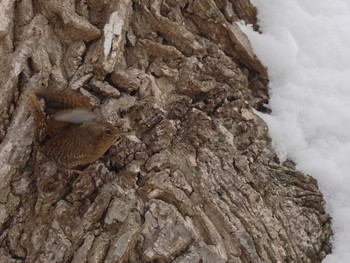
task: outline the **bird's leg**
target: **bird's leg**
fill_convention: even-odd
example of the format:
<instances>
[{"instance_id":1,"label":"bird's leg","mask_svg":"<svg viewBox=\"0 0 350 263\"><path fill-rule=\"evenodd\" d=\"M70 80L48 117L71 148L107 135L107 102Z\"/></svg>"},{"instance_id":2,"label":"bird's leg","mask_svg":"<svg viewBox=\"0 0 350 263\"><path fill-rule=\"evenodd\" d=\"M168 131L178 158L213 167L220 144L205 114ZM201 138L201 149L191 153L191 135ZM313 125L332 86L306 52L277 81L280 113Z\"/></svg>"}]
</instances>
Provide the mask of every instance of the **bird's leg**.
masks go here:
<instances>
[{"instance_id":1,"label":"bird's leg","mask_svg":"<svg viewBox=\"0 0 350 263\"><path fill-rule=\"evenodd\" d=\"M93 171L94 170L93 167L89 167L85 168L85 169L81 171L82 170L73 169L69 168L65 168L65 171L70 172L74 174L75 173L80 175L87 174Z\"/></svg>"},{"instance_id":2,"label":"bird's leg","mask_svg":"<svg viewBox=\"0 0 350 263\"><path fill-rule=\"evenodd\" d=\"M84 171L82 171L74 169L65 169L65 171L70 172L74 174L75 173L80 175L84 174Z\"/></svg>"}]
</instances>

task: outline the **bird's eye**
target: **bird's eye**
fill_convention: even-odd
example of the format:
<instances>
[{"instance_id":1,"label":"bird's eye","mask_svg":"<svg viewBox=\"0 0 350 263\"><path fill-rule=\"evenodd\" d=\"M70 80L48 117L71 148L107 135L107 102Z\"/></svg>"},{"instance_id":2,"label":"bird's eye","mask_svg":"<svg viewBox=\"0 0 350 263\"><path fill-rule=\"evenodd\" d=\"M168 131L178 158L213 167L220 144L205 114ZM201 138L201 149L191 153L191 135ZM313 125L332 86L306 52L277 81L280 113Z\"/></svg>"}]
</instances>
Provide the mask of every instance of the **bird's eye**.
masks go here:
<instances>
[{"instance_id":1,"label":"bird's eye","mask_svg":"<svg viewBox=\"0 0 350 263\"><path fill-rule=\"evenodd\" d=\"M109 130L109 129L105 131L106 136L107 135L111 135L112 134L112 130Z\"/></svg>"}]
</instances>

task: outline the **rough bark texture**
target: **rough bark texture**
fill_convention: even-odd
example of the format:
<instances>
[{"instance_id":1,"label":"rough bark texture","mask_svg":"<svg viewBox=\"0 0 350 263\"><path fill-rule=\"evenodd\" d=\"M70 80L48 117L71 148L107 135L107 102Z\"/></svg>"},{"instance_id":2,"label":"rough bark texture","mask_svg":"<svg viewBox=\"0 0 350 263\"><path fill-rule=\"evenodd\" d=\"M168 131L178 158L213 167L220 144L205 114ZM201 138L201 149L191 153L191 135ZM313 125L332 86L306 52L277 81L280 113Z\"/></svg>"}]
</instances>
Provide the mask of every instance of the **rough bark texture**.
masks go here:
<instances>
[{"instance_id":1,"label":"rough bark texture","mask_svg":"<svg viewBox=\"0 0 350 263\"><path fill-rule=\"evenodd\" d=\"M314 179L295 171L291 162L281 164L270 148L266 125L251 109L263 109L268 99L266 71L254 55L247 40L234 22L241 19L257 28L255 8L246 0L157 0L153 1L123 0L35 0L1 0L0 5L0 69L1 85L0 108L0 262L209 262L320 262L330 250L330 218L325 212L323 198ZM25 92L47 87L60 88L68 87L80 90L96 104L100 104L109 121L131 132L113 145L105 157L90 166L85 174L79 176L58 170L56 166L33 148L33 123L25 99Z\"/></svg>"}]
</instances>

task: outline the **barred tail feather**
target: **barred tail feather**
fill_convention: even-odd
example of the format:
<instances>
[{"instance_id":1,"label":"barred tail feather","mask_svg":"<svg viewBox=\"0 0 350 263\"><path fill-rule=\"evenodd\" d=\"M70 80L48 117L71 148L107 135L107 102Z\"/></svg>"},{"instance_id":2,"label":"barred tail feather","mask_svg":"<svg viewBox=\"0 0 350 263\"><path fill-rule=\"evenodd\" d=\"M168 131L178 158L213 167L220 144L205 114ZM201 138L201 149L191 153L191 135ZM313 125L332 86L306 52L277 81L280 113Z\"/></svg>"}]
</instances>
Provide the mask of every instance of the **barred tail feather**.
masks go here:
<instances>
[{"instance_id":1,"label":"barred tail feather","mask_svg":"<svg viewBox=\"0 0 350 263\"><path fill-rule=\"evenodd\" d=\"M56 90L50 89L42 90L35 93L39 98L43 98L45 101L46 107L50 109L57 110L77 108L77 107L81 108L92 109L89 98L85 97L84 95L77 91L67 88L63 89Z\"/></svg>"}]
</instances>

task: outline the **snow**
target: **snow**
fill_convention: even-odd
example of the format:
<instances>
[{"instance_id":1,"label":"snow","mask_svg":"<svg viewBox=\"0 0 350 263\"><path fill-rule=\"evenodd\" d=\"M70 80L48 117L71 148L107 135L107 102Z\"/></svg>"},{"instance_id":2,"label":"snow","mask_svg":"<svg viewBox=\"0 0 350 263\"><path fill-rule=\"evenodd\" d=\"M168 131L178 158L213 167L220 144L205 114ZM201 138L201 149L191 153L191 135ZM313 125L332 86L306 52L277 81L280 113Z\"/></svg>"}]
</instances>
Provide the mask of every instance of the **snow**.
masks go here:
<instances>
[{"instance_id":1,"label":"snow","mask_svg":"<svg viewBox=\"0 0 350 263\"><path fill-rule=\"evenodd\" d=\"M333 218L334 239L333 244L333 253L327 256L323 263L348 263L350 256L350 25L350 0L290 0L286 1L278 0L252 0L253 4L258 8L259 25L264 34L253 32L249 26L241 26L251 42L255 52L262 62L268 69L270 81L269 85L271 98L269 105L273 111L271 115L262 115L268 125L274 148L282 159L288 157L295 161L298 169L316 178L327 202L327 210Z\"/></svg>"}]
</instances>

